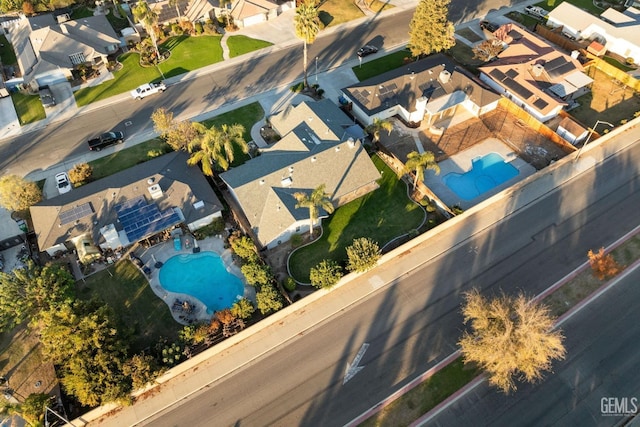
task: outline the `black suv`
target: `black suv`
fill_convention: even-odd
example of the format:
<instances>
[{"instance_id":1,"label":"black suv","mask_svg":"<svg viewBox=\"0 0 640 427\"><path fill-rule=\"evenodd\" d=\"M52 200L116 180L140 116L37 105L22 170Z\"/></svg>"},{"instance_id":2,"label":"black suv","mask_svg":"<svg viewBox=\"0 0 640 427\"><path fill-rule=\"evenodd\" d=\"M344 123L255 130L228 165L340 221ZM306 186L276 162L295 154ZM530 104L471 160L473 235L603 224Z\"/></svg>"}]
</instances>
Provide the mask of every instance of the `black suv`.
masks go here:
<instances>
[{"instance_id":1,"label":"black suv","mask_svg":"<svg viewBox=\"0 0 640 427\"><path fill-rule=\"evenodd\" d=\"M494 23L488 22L490 21L482 20L484 21L480 21L480 28L484 30L491 32L489 33L494 33L500 26Z\"/></svg>"},{"instance_id":2,"label":"black suv","mask_svg":"<svg viewBox=\"0 0 640 427\"><path fill-rule=\"evenodd\" d=\"M117 131L111 131L103 134L96 138L91 139L88 141L89 149L93 151L99 151L103 148L114 144L118 144L124 142L124 133Z\"/></svg>"}]
</instances>

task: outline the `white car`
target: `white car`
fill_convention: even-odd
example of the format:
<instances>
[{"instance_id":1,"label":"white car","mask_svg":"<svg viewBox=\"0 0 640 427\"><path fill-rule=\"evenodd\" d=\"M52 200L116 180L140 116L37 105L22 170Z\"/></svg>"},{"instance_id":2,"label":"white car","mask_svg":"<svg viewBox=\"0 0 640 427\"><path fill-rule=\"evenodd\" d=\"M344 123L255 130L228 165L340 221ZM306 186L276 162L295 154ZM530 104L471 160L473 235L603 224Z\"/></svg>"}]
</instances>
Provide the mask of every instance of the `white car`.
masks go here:
<instances>
[{"instance_id":1,"label":"white car","mask_svg":"<svg viewBox=\"0 0 640 427\"><path fill-rule=\"evenodd\" d=\"M57 188L59 194L63 194L67 193L72 190L72 187L68 176L66 172L62 172L55 175L55 180Z\"/></svg>"}]
</instances>

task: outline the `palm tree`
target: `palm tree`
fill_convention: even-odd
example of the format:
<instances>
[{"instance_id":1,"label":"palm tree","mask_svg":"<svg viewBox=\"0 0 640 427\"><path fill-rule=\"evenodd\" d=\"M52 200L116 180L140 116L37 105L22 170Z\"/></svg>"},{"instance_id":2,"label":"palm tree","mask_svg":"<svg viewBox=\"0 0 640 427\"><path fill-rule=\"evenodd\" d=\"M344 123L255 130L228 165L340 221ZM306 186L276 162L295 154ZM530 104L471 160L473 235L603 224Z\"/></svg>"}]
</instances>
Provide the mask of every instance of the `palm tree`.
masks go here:
<instances>
[{"instance_id":1,"label":"palm tree","mask_svg":"<svg viewBox=\"0 0 640 427\"><path fill-rule=\"evenodd\" d=\"M158 23L158 13L151 9L146 1L140 1L131 9L135 20L143 25L150 37L157 56L158 62L160 59L160 54L158 49L155 28Z\"/></svg>"},{"instance_id":2,"label":"palm tree","mask_svg":"<svg viewBox=\"0 0 640 427\"><path fill-rule=\"evenodd\" d=\"M416 150L408 154L406 163L405 164L405 173L415 172L414 176L413 189L415 190L418 181L423 181L424 177L424 170L429 169L434 170L438 175L440 171L439 166L435 160L435 157L433 153L429 151L422 153L418 153Z\"/></svg>"},{"instance_id":3,"label":"palm tree","mask_svg":"<svg viewBox=\"0 0 640 427\"><path fill-rule=\"evenodd\" d=\"M314 0L305 0L296 8L296 14L294 18L295 33L297 37L303 41L303 48L304 86L308 88L307 73L307 44L312 44L315 40L318 34L320 27L320 22Z\"/></svg>"},{"instance_id":4,"label":"palm tree","mask_svg":"<svg viewBox=\"0 0 640 427\"><path fill-rule=\"evenodd\" d=\"M244 127L240 124L235 124L231 125L223 124L219 129L214 126L208 128L200 123L195 122L191 124L199 136L189 145L189 151L192 153L187 162L190 166L201 162L203 173L208 176L212 176L214 173L212 165L216 164L226 171L234 159L234 149L237 145L244 153L248 153L248 146L243 137Z\"/></svg>"},{"instance_id":5,"label":"palm tree","mask_svg":"<svg viewBox=\"0 0 640 427\"><path fill-rule=\"evenodd\" d=\"M373 119L373 123L369 125L365 128L365 132L373 137L373 142L378 142L380 138L380 132L383 130L387 131L389 136L393 130L393 126L392 122L386 119L381 119L377 117Z\"/></svg>"},{"instance_id":6,"label":"palm tree","mask_svg":"<svg viewBox=\"0 0 640 427\"><path fill-rule=\"evenodd\" d=\"M331 201L329 194L325 193L325 184L322 184L309 194L302 192L297 192L292 195L298 202L295 206L295 208L299 208L303 207L309 209L310 225L310 234L313 235L313 227L318 215L319 208L323 209L330 214L334 211L334 207Z\"/></svg>"}]
</instances>

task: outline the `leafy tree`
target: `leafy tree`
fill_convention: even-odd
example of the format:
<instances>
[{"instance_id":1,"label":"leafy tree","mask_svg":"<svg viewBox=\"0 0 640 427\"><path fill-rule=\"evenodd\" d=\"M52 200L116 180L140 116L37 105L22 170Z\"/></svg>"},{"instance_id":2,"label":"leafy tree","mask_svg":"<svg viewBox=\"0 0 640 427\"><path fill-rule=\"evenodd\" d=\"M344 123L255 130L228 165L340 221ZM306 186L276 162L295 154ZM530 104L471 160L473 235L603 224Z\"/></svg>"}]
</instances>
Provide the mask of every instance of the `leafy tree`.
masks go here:
<instances>
[{"instance_id":1,"label":"leafy tree","mask_svg":"<svg viewBox=\"0 0 640 427\"><path fill-rule=\"evenodd\" d=\"M486 40L472 48L474 55L474 59L478 59L485 62L490 60L498 56L503 50L502 43L497 40L494 39L490 40Z\"/></svg>"},{"instance_id":2,"label":"leafy tree","mask_svg":"<svg viewBox=\"0 0 640 427\"><path fill-rule=\"evenodd\" d=\"M69 179L74 186L81 185L91 180L93 173L93 168L87 163L81 163L76 165L68 172Z\"/></svg>"},{"instance_id":3,"label":"leafy tree","mask_svg":"<svg viewBox=\"0 0 640 427\"><path fill-rule=\"evenodd\" d=\"M230 310L231 313L234 317L242 319L249 319L254 314L255 308L251 302L246 298L241 298L234 303Z\"/></svg>"},{"instance_id":4,"label":"leafy tree","mask_svg":"<svg viewBox=\"0 0 640 427\"><path fill-rule=\"evenodd\" d=\"M175 120L172 113L163 108L159 108L152 113L151 118L154 123L154 129L165 141L173 150L177 151L182 150L186 151L190 142L196 140L199 136L197 131L192 122L188 120L180 121Z\"/></svg>"},{"instance_id":5,"label":"leafy tree","mask_svg":"<svg viewBox=\"0 0 640 427\"><path fill-rule=\"evenodd\" d=\"M325 259L310 270L310 279L312 286L319 288L330 288L336 284L343 276L342 268L336 261Z\"/></svg>"},{"instance_id":6,"label":"leafy tree","mask_svg":"<svg viewBox=\"0 0 640 427\"><path fill-rule=\"evenodd\" d=\"M261 313L264 315L280 310L283 306L282 296L274 286L270 284L262 285L260 289L256 294L257 306Z\"/></svg>"},{"instance_id":7,"label":"leafy tree","mask_svg":"<svg viewBox=\"0 0 640 427\"><path fill-rule=\"evenodd\" d=\"M33 261L28 261L25 268L14 270L11 274L0 272L0 331L6 331L28 318L35 318L41 311L55 308L71 297L73 288L75 282L72 276L67 270L56 264L50 264L44 267L36 266Z\"/></svg>"},{"instance_id":8,"label":"leafy tree","mask_svg":"<svg viewBox=\"0 0 640 427\"><path fill-rule=\"evenodd\" d=\"M155 380L158 376L159 368L155 359L153 356L145 354L137 354L123 364L123 374L130 378L134 389L140 389L144 387Z\"/></svg>"},{"instance_id":9,"label":"leafy tree","mask_svg":"<svg viewBox=\"0 0 640 427\"><path fill-rule=\"evenodd\" d=\"M612 277L616 275L621 271L621 267L615 260L611 254L606 254L602 246L599 251L600 252L595 253L591 250L588 251L588 257L590 265L594 274L599 280L603 280L609 277Z\"/></svg>"},{"instance_id":10,"label":"leafy tree","mask_svg":"<svg viewBox=\"0 0 640 427\"><path fill-rule=\"evenodd\" d=\"M334 211L334 207L331 201L329 193L325 193L325 184L321 184L309 194L302 192L297 192L292 195L298 202L295 206L295 208L309 208L310 226L310 233L312 236L314 224L318 216L318 211L320 207L330 214Z\"/></svg>"},{"instance_id":11,"label":"leafy tree","mask_svg":"<svg viewBox=\"0 0 640 427\"><path fill-rule=\"evenodd\" d=\"M245 261L248 262L256 262L259 258L258 254L257 249L252 239L247 236L240 236L232 235L229 240L230 245L234 253Z\"/></svg>"},{"instance_id":12,"label":"leafy tree","mask_svg":"<svg viewBox=\"0 0 640 427\"><path fill-rule=\"evenodd\" d=\"M307 49L307 44L313 44L319 32L320 26L320 22L316 5L314 0L304 0L296 9L296 13L294 19L294 27L296 36L303 41L303 56L304 86L308 87L307 70L308 66Z\"/></svg>"},{"instance_id":13,"label":"leafy tree","mask_svg":"<svg viewBox=\"0 0 640 427\"><path fill-rule=\"evenodd\" d=\"M380 132L383 130L387 131L389 136L393 130L393 126L392 122L386 119L382 119L375 117L372 123L365 128L366 133L372 136L374 142L378 142L380 138Z\"/></svg>"},{"instance_id":14,"label":"leafy tree","mask_svg":"<svg viewBox=\"0 0 640 427\"><path fill-rule=\"evenodd\" d=\"M158 13L151 9L146 1L140 1L133 6L131 10L136 22L140 22L143 26L150 37L155 53L157 60L161 58L158 48L157 41L157 37L155 29L158 23Z\"/></svg>"},{"instance_id":15,"label":"leafy tree","mask_svg":"<svg viewBox=\"0 0 640 427\"><path fill-rule=\"evenodd\" d=\"M1 402L0 413L10 415L18 415L27 422L28 425L33 426L41 426L44 418L45 408L51 400L51 396L44 393L32 393L20 404L12 404L6 401Z\"/></svg>"},{"instance_id":16,"label":"leafy tree","mask_svg":"<svg viewBox=\"0 0 640 427\"><path fill-rule=\"evenodd\" d=\"M376 266L381 254L381 253L378 243L369 238L363 237L362 238L354 239L353 244L346 248L348 259L347 270L354 272L364 272Z\"/></svg>"},{"instance_id":17,"label":"leafy tree","mask_svg":"<svg viewBox=\"0 0 640 427\"><path fill-rule=\"evenodd\" d=\"M414 151L409 153L405 165L405 173L414 172L414 177L413 188L415 189L418 181L422 182L424 179L424 170L429 169L434 170L438 175L440 171L439 166L435 160L435 156L432 152L428 151L421 153L416 152L418 151Z\"/></svg>"},{"instance_id":18,"label":"leafy tree","mask_svg":"<svg viewBox=\"0 0 640 427\"><path fill-rule=\"evenodd\" d=\"M87 301L77 300L73 303L66 303L41 313L38 323L41 343L45 346L43 352L50 361L59 366L58 372L61 376L61 382L68 393L74 395L82 405L95 406L124 399L130 388L129 380L121 373L127 350L125 343L119 337L113 312L108 306L95 300Z\"/></svg>"},{"instance_id":19,"label":"leafy tree","mask_svg":"<svg viewBox=\"0 0 640 427\"><path fill-rule=\"evenodd\" d=\"M248 284L254 286L260 286L269 283L272 277L271 271L269 266L259 263L255 262L251 262L241 266L241 271L245 277Z\"/></svg>"},{"instance_id":20,"label":"leafy tree","mask_svg":"<svg viewBox=\"0 0 640 427\"><path fill-rule=\"evenodd\" d=\"M213 176L213 170L212 165L216 164L221 168L226 171L235 158L234 153L234 147L239 147L243 153L248 153L248 145L244 139L244 127L240 124L236 124L230 125L224 124L219 128L213 126L209 128L199 123L192 124L199 136L189 145L189 151L193 153L188 160L188 164L193 165L201 163L204 175Z\"/></svg>"},{"instance_id":21,"label":"leafy tree","mask_svg":"<svg viewBox=\"0 0 640 427\"><path fill-rule=\"evenodd\" d=\"M409 38L408 46L413 56L417 57L447 50L455 45L454 31L455 33L454 24L447 19L448 11L450 0L420 0L410 23Z\"/></svg>"},{"instance_id":22,"label":"leafy tree","mask_svg":"<svg viewBox=\"0 0 640 427\"><path fill-rule=\"evenodd\" d=\"M5 175L0 178L0 205L10 211L24 211L28 210L30 206L34 205L42 200L42 193L37 184L16 175Z\"/></svg>"},{"instance_id":23,"label":"leafy tree","mask_svg":"<svg viewBox=\"0 0 640 427\"><path fill-rule=\"evenodd\" d=\"M515 379L533 382L542 377L542 372L550 369L552 360L565 358L562 332L553 329L554 321L547 307L528 299L522 294L516 297L504 295L488 301L476 289L465 294L465 302L462 309L465 323L471 322L471 331L465 331L459 343L465 363L476 363L489 374L489 382L506 393L516 390Z\"/></svg>"}]
</instances>

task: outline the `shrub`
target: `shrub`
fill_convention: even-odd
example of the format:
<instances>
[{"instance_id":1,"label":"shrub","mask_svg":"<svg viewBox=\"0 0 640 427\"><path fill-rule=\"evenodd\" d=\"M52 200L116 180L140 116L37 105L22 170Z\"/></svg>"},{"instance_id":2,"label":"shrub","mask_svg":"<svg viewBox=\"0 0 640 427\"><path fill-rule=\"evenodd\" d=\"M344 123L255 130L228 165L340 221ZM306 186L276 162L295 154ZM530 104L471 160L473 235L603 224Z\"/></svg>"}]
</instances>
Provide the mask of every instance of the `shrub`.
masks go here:
<instances>
[{"instance_id":1,"label":"shrub","mask_svg":"<svg viewBox=\"0 0 640 427\"><path fill-rule=\"evenodd\" d=\"M245 261L250 263L255 262L259 259L257 249L253 241L249 237L245 236L234 235L230 237L229 242L234 253Z\"/></svg>"},{"instance_id":2,"label":"shrub","mask_svg":"<svg viewBox=\"0 0 640 427\"><path fill-rule=\"evenodd\" d=\"M203 24L200 22L196 22L194 26L194 30L197 35L201 35L204 31Z\"/></svg>"},{"instance_id":3,"label":"shrub","mask_svg":"<svg viewBox=\"0 0 640 427\"><path fill-rule=\"evenodd\" d=\"M252 304L249 300L245 298L241 298L233 304L230 310L231 313L234 317L242 319L249 319L253 314L255 310L254 306Z\"/></svg>"},{"instance_id":4,"label":"shrub","mask_svg":"<svg viewBox=\"0 0 640 427\"><path fill-rule=\"evenodd\" d=\"M303 240L302 236L298 234L293 234L290 239L290 242L293 248L300 246L302 244Z\"/></svg>"},{"instance_id":5,"label":"shrub","mask_svg":"<svg viewBox=\"0 0 640 427\"><path fill-rule=\"evenodd\" d=\"M171 33L175 35L182 35L184 31L183 30L181 26L177 23L173 23L172 25L171 23Z\"/></svg>"},{"instance_id":6,"label":"shrub","mask_svg":"<svg viewBox=\"0 0 640 427\"><path fill-rule=\"evenodd\" d=\"M272 278L270 267L266 265L253 262L245 264L240 268L242 273L245 277L248 284L254 286L260 286L268 284Z\"/></svg>"},{"instance_id":7,"label":"shrub","mask_svg":"<svg viewBox=\"0 0 640 427\"><path fill-rule=\"evenodd\" d=\"M354 272L364 272L372 268L376 265L381 253L378 243L369 238L362 238L354 239L353 244L346 248L348 259L347 270Z\"/></svg>"},{"instance_id":8,"label":"shrub","mask_svg":"<svg viewBox=\"0 0 640 427\"><path fill-rule=\"evenodd\" d=\"M318 89L316 92L319 97L322 97L325 91L323 90L325 89Z\"/></svg>"},{"instance_id":9,"label":"shrub","mask_svg":"<svg viewBox=\"0 0 640 427\"><path fill-rule=\"evenodd\" d=\"M617 275L621 271L621 267L615 260L611 254L605 254L603 246L599 251L600 252L595 253L591 250L588 251L588 256L589 262L595 276L600 280Z\"/></svg>"},{"instance_id":10,"label":"shrub","mask_svg":"<svg viewBox=\"0 0 640 427\"><path fill-rule=\"evenodd\" d=\"M310 270L310 281L313 286L319 288L330 288L336 284L343 276L342 268L336 261L330 260L324 260Z\"/></svg>"},{"instance_id":11,"label":"shrub","mask_svg":"<svg viewBox=\"0 0 640 427\"><path fill-rule=\"evenodd\" d=\"M282 284L285 290L289 292L293 292L296 289L297 285L296 281L291 277L287 277L283 282Z\"/></svg>"},{"instance_id":12,"label":"shrub","mask_svg":"<svg viewBox=\"0 0 640 427\"><path fill-rule=\"evenodd\" d=\"M276 311L280 310L283 306L282 296L280 294L271 284L262 286L260 290L256 295L257 304L258 308L263 315Z\"/></svg>"},{"instance_id":13,"label":"shrub","mask_svg":"<svg viewBox=\"0 0 640 427\"><path fill-rule=\"evenodd\" d=\"M290 88L292 92L297 93L301 92L304 88L304 82L300 82L294 85Z\"/></svg>"},{"instance_id":14,"label":"shrub","mask_svg":"<svg viewBox=\"0 0 640 427\"><path fill-rule=\"evenodd\" d=\"M93 171L92 167L87 163L81 163L75 165L68 173L71 183L75 185L81 185L90 181L92 177Z\"/></svg>"}]
</instances>

